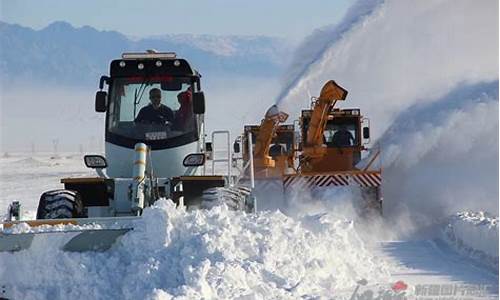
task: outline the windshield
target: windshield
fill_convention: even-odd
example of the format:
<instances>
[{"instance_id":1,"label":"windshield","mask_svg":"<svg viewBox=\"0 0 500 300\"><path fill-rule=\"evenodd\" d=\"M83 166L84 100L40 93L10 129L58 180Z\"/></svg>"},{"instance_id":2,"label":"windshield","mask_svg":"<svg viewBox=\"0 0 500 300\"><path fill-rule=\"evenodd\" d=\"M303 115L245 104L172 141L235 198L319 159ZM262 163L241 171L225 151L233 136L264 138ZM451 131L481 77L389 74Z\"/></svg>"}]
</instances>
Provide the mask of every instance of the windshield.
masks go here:
<instances>
[{"instance_id":1,"label":"windshield","mask_svg":"<svg viewBox=\"0 0 500 300\"><path fill-rule=\"evenodd\" d=\"M194 132L196 125L192 107L192 90L193 86L190 78L184 77L156 76L158 77L136 77L116 79L112 83L107 126L109 132L129 138L146 141L155 140L163 140Z\"/></svg>"},{"instance_id":2,"label":"windshield","mask_svg":"<svg viewBox=\"0 0 500 300\"><path fill-rule=\"evenodd\" d=\"M357 136L357 128L356 123L352 122L344 122L347 120L331 120L333 121L328 121L325 129L324 134L325 144L329 147L345 147L354 146L358 145Z\"/></svg>"}]
</instances>

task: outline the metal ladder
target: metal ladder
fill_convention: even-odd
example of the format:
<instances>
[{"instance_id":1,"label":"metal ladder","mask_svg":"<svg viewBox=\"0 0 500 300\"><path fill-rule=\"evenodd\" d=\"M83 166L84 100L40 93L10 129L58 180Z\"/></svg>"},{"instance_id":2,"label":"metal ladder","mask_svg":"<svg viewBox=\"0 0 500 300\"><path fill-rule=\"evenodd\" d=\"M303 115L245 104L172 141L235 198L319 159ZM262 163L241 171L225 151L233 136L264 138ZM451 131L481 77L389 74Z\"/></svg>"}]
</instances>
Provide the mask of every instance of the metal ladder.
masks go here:
<instances>
[{"instance_id":1,"label":"metal ladder","mask_svg":"<svg viewBox=\"0 0 500 300\"><path fill-rule=\"evenodd\" d=\"M227 163L227 178L231 179L231 149L230 132L227 130L222 130L218 131L213 131L211 136L212 146L212 175L215 175L215 167L216 163ZM217 136L226 136L227 150L227 157L223 158L217 158L216 152L215 137Z\"/></svg>"}]
</instances>

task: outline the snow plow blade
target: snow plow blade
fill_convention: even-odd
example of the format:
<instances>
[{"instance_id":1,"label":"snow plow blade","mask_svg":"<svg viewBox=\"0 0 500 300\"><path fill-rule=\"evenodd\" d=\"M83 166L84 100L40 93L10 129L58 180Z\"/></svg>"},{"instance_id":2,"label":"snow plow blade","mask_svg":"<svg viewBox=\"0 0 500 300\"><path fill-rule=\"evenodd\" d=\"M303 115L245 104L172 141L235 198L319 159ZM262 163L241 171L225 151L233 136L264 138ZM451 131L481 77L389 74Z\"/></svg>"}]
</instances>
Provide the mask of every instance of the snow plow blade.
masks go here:
<instances>
[{"instance_id":1,"label":"snow plow blade","mask_svg":"<svg viewBox=\"0 0 500 300\"><path fill-rule=\"evenodd\" d=\"M0 233L0 252L14 252L29 249L36 237L46 236L47 239L52 239L51 235L58 235L58 239L70 239L62 246L61 250L71 252L76 252L95 251L100 252L108 250L117 240L120 237L132 229L133 228L128 228L124 229L110 229L90 230L67 232L60 232L62 231L52 232L26 233L10 234Z\"/></svg>"},{"instance_id":2,"label":"snow plow blade","mask_svg":"<svg viewBox=\"0 0 500 300\"><path fill-rule=\"evenodd\" d=\"M75 252L96 251L100 252L108 250L116 241L120 237L132 229L130 227L126 229L116 229L94 230L88 230L84 231L72 238L69 242L64 245L63 249L64 251Z\"/></svg>"},{"instance_id":3,"label":"snow plow blade","mask_svg":"<svg viewBox=\"0 0 500 300\"><path fill-rule=\"evenodd\" d=\"M61 250L69 252L84 252L89 251L102 252L111 248L119 239L122 236L133 229L132 222L130 222L138 217L126 218L111 218L77 219L41 220L11 222L3 223L3 231L0 231L0 252L13 252L35 248L57 247ZM63 226L97 224L101 226L118 225L122 228L71 228L67 229L55 228L53 229L49 227L42 231L26 232L17 232L9 230L15 226L22 223L30 225L31 227L46 226Z\"/></svg>"}]
</instances>

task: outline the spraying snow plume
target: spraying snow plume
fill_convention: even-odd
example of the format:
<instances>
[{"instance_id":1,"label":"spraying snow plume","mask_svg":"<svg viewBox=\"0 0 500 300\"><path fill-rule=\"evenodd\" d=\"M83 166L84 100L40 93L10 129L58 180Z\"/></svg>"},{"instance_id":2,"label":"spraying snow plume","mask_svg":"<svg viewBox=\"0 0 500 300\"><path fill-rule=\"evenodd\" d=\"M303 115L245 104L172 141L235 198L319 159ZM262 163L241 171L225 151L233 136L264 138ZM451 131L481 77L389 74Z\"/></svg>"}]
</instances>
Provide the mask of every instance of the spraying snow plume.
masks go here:
<instances>
[{"instance_id":1,"label":"spraying snow plume","mask_svg":"<svg viewBox=\"0 0 500 300\"><path fill-rule=\"evenodd\" d=\"M331 25L315 30L313 34L307 37L302 43L292 59L292 63L287 72L288 76L285 78L284 87L277 99L281 100L284 98L289 90L300 81L302 76L313 68L315 61L320 60L323 54L330 47L356 24L364 19L367 15L371 14L376 7L383 2L381 0L373 1L358 1L349 8L342 20L338 25Z\"/></svg>"},{"instance_id":2,"label":"spraying snow plume","mask_svg":"<svg viewBox=\"0 0 500 300\"><path fill-rule=\"evenodd\" d=\"M359 107L371 119L372 136L382 145L385 171L384 177L385 211L401 216L413 213L410 219L431 221L461 209L485 209L498 215L498 34L498 1L483 1L479 2L442 0L420 2L387 0L383 1L358 1L340 24L317 31L305 41L298 51L284 86L277 101L281 109L296 115L309 101L309 94L316 95L326 80L333 79L350 91L345 105Z\"/></svg>"},{"instance_id":3,"label":"spraying snow plume","mask_svg":"<svg viewBox=\"0 0 500 300\"><path fill-rule=\"evenodd\" d=\"M328 33L328 28L317 32L307 39L296 55L298 63L294 64L278 101L282 109L294 113L308 101L308 90L313 94L317 93L326 80L335 79L350 92L346 105L361 107L374 120L373 124L375 137L380 136L400 112L416 103L435 101L455 87L464 82L471 83L498 80L498 1L471 2L467 1L428 1L416 3L412 1L360 1L355 7L364 7L358 18L348 15L346 19ZM309 63L311 58L310 49L321 49L326 48L321 53L313 55L314 61ZM297 67L303 63L308 63L308 67ZM343 28L350 25L349 29Z\"/></svg>"},{"instance_id":4,"label":"spraying snow plume","mask_svg":"<svg viewBox=\"0 0 500 300\"><path fill-rule=\"evenodd\" d=\"M425 224L462 210L485 210L498 216L498 81L490 83L478 84L457 89L432 104L414 106L401 114L380 140L384 147L385 183L384 187L386 212L392 214L406 215L419 224Z\"/></svg>"}]
</instances>

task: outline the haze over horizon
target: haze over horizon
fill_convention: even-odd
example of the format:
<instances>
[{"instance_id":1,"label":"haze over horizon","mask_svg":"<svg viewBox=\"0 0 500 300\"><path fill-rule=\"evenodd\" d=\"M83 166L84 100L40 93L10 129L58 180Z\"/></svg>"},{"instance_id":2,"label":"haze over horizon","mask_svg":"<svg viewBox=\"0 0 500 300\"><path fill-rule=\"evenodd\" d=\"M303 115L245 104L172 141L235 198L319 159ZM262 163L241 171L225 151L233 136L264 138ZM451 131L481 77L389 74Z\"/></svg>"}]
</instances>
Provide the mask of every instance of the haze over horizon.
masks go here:
<instances>
[{"instance_id":1,"label":"haze over horizon","mask_svg":"<svg viewBox=\"0 0 500 300\"><path fill-rule=\"evenodd\" d=\"M222 35L260 35L286 38L297 42L318 28L336 23L342 16L351 4L348 0L329 1L325 0L316 0L314 5L304 2L292 2L283 0L270 2L262 0L258 0L250 2L223 0L207 2L201 2L193 0L172 0L168 1L152 0L144 2L130 1L72 1L70 5L66 1L56 0L50 0L42 2L30 0L10 1L0 0L0 21L18 24L35 29L41 29L56 21L66 21L78 27L88 25L100 30L112 30L120 32L128 36L146 37L165 34L199 34Z\"/></svg>"}]
</instances>

